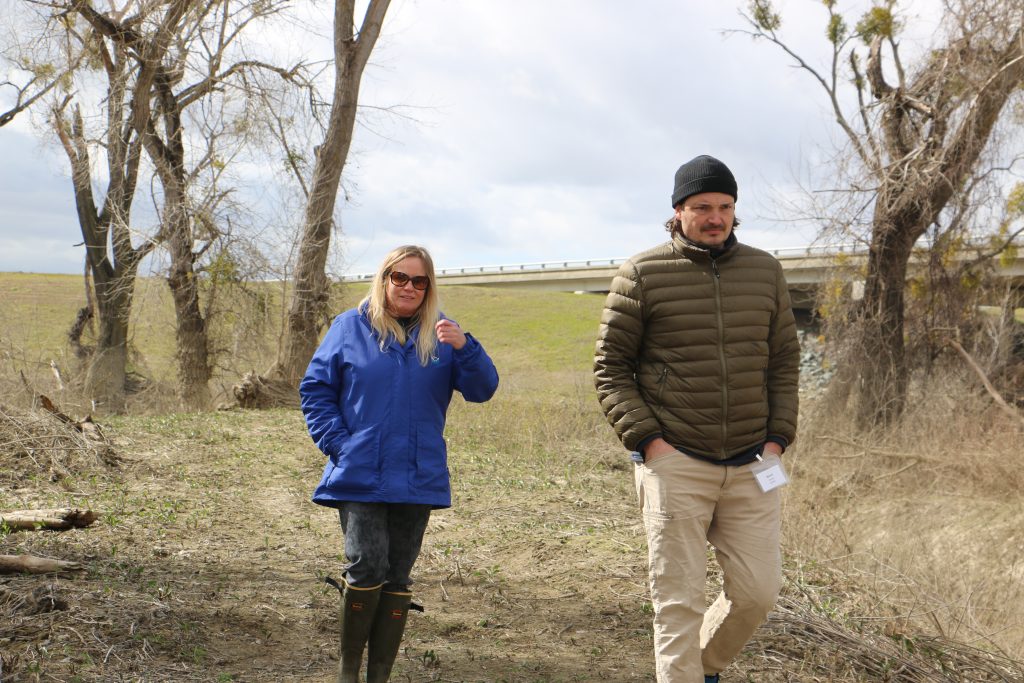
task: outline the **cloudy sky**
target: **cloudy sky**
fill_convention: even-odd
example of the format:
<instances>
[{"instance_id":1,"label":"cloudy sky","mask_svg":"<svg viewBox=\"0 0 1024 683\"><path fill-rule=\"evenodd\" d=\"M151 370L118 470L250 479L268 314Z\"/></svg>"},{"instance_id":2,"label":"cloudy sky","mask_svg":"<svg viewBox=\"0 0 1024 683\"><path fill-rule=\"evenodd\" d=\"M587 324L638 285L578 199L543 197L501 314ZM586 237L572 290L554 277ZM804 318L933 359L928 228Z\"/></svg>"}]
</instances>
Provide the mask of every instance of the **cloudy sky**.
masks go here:
<instances>
[{"instance_id":1,"label":"cloudy sky","mask_svg":"<svg viewBox=\"0 0 1024 683\"><path fill-rule=\"evenodd\" d=\"M394 0L363 84L361 103L374 107L365 112L346 171L347 201L339 203L341 257L336 272L372 272L385 252L401 243L420 243L430 248L439 267L623 257L664 240L675 168L693 156L706 153L724 160L738 177L742 240L768 249L806 245L813 237L813 227L786 221L778 208L798 191L798 178L824 164L836 131L822 91L774 46L722 31L744 27L739 3L690 0L645 0L633 3L592 0ZM66 162L56 145L33 134L29 117L21 117L0 132L0 271L81 272L83 257ZM818 0L783 1L784 34L813 57L821 48L825 12ZM329 29L330 9L326 2L320 10L324 37ZM396 106L412 119L385 115L377 109ZM316 35L293 44L327 47Z\"/></svg>"}]
</instances>

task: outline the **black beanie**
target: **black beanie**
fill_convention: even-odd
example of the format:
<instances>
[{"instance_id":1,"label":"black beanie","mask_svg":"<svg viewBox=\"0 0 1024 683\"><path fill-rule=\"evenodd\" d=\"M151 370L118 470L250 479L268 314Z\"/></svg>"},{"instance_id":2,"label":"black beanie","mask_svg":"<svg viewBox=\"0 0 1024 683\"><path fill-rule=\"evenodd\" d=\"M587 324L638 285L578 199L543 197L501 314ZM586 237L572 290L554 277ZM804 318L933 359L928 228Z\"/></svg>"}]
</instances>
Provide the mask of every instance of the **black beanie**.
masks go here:
<instances>
[{"instance_id":1,"label":"black beanie","mask_svg":"<svg viewBox=\"0 0 1024 683\"><path fill-rule=\"evenodd\" d=\"M681 203L688 197L702 192L718 192L731 195L735 201L737 197L737 186L736 181L732 173L724 163L713 157L706 155L700 155L680 166L675 175L675 183L672 195L672 207L674 208Z\"/></svg>"}]
</instances>

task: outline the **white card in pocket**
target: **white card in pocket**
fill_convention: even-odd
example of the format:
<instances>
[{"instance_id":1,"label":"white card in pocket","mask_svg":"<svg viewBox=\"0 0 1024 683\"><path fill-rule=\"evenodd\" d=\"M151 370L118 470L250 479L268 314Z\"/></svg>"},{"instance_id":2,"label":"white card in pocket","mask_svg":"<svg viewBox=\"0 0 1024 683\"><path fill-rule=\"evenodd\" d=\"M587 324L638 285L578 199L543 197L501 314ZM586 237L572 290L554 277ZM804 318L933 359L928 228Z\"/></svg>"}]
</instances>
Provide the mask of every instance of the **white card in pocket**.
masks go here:
<instances>
[{"instance_id":1,"label":"white card in pocket","mask_svg":"<svg viewBox=\"0 0 1024 683\"><path fill-rule=\"evenodd\" d=\"M788 478L785 472L781 461L778 457L773 455L765 459L758 458L758 462L753 465L751 469L761 490L766 493L776 488L786 485L788 482Z\"/></svg>"}]
</instances>

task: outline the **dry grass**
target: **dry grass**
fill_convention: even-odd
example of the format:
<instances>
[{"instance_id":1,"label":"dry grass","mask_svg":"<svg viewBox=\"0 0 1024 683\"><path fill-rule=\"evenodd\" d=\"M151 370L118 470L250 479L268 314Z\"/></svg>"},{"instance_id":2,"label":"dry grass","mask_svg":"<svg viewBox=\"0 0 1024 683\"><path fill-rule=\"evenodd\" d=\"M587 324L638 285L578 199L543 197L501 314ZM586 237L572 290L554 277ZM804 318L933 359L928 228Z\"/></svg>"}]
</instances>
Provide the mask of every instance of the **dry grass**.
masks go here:
<instances>
[{"instance_id":1,"label":"dry grass","mask_svg":"<svg viewBox=\"0 0 1024 683\"><path fill-rule=\"evenodd\" d=\"M789 462L801 485L792 487L787 500L786 544L841 570L868 576L887 585L867 587L885 596L900 614L926 632L986 649L1024 656L1024 543L1020 534L1024 519L1018 496L1024 481L1023 438L1018 422L998 409L966 371L952 367L928 381L916 384L910 408L897 429L870 433L858 432L844 416L806 410L798 448Z\"/></svg>"}]
</instances>

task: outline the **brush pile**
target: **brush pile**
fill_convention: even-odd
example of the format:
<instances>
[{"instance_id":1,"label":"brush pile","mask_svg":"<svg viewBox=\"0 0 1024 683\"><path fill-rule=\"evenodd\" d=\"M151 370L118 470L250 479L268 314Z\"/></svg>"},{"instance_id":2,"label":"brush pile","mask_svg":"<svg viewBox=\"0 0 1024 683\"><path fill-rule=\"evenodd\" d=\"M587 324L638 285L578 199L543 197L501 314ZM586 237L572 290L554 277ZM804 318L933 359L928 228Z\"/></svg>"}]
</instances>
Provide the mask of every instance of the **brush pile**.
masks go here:
<instances>
[{"instance_id":1,"label":"brush pile","mask_svg":"<svg viewBox=\"0 0 1024 683\"><path fill-rule=\"evenodd\" d=\"M0 405L0 488L20 488L32 482L59 482L87 473L93 473L118 464L120 460L97 424L88 417L81 420L75 420L61 412L44 396L39 396L39 408L29 410Z\"/></svg>"}]
</instances>

